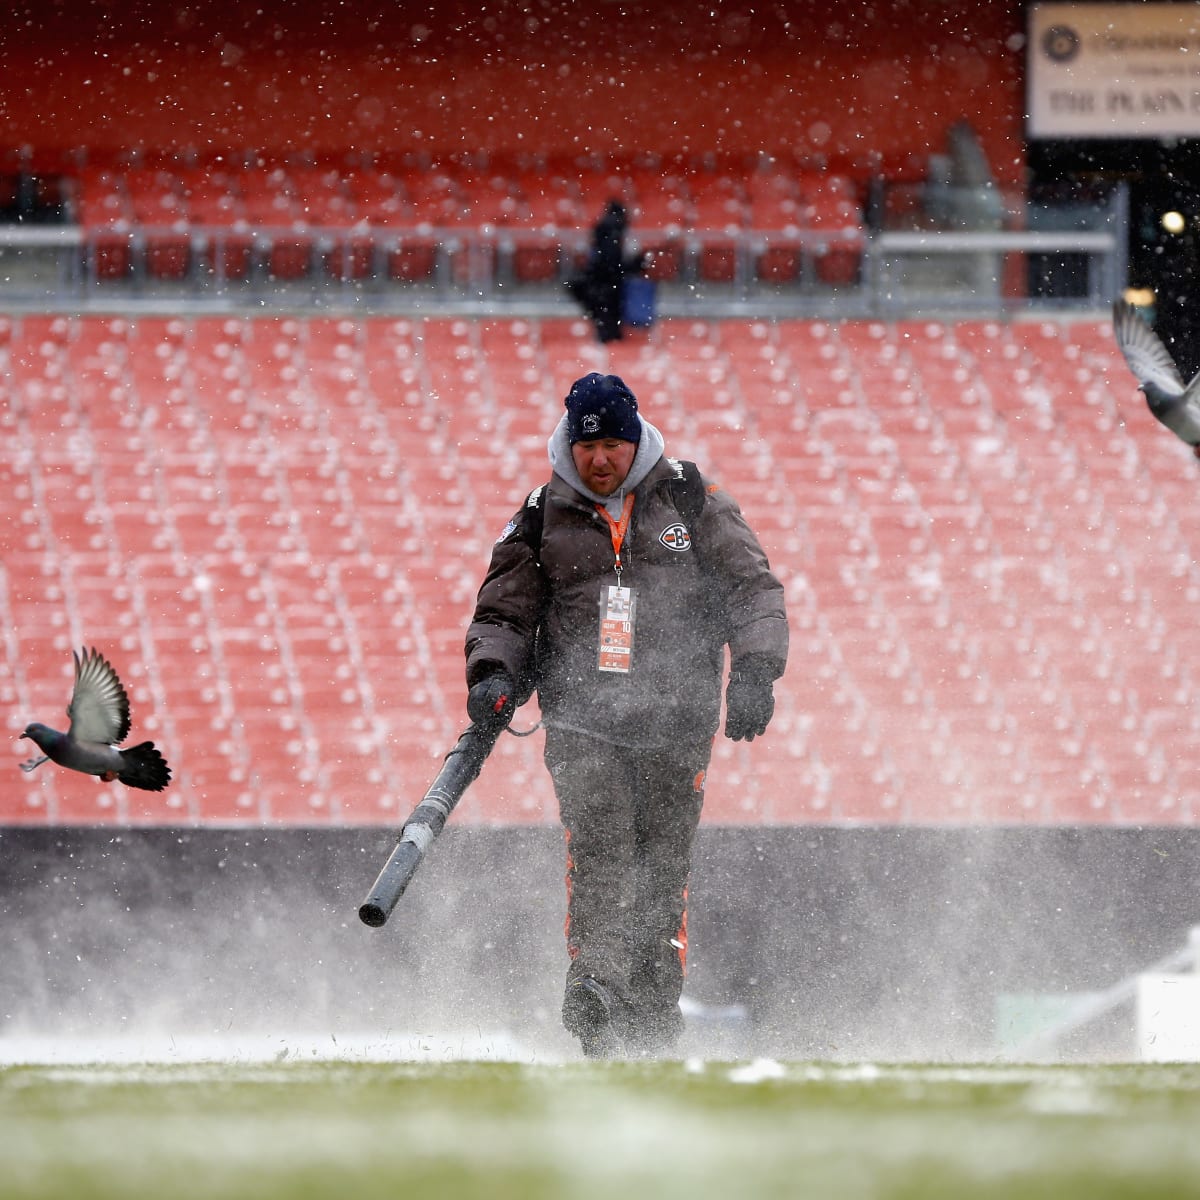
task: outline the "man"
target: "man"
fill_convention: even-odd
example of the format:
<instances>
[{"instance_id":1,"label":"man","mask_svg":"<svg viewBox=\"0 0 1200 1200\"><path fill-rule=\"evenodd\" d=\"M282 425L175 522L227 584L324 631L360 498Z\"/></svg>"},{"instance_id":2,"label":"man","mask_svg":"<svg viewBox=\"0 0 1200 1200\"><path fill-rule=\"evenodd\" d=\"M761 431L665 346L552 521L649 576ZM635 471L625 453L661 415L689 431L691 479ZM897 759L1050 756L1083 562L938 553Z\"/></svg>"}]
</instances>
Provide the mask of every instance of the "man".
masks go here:
<instances>
[{"instance_id":1,"label":"man","mask_svg":"<svg viewBox=\"0 0 1200 1200\"><path fill-rule=\"evenodd\" d=\"M670 1052L683 1026L679 1007L686 953L686 888L713 738L718 728L725 646L731 655L725 735L751 741L766 730L774 709L772 683L783 673L789 641L782 588L735 502L691 467L665 458L663 435L639 414L635 396L618 376L592 373L574 382L548 446L553 475L548 485L534 492L497 540L466 639L468 712L475 723L502 728L535 685L546 731L544 759L554 784L568 848L567 981L562 1020L589 1057Z\"/></svg>"},{"instance_id":2,"label":"man","mask_svg":"<svg viewBox=\"0 0 1200 1200\"><path fill-rule=\"evenodd\" d=\"M610 200L594 228L587 266L567 283L568 288L592 321L599 341L603 343L619 340L622 336L623 312L626 275L641 272L646 257L640 254L628 260L625 255L625 238L628 222L627 210L618 200Z\"/></svg>"}]
</instances>

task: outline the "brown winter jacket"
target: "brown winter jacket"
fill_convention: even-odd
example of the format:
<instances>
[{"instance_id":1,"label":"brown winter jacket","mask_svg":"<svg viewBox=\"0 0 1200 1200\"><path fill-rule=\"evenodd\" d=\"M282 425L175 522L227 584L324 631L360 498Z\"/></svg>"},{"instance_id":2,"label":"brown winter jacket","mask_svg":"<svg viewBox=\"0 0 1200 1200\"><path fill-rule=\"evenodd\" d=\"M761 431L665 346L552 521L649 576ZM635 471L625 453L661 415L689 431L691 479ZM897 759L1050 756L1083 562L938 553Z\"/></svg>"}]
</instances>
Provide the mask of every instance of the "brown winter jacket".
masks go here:
<instances>
[{"instance_id":1,"label":"brown winter jacket","mask_svg":"<svg viewBox=\"0 0 1200 1200\"><path fill-rule=\"evenodd\" d=\"M600 587L616 581L610 528L593 504L555 474L543 494L544 512L540 562L522 528L527 509L523 506L495 545L466 640L468 687L498 668L537 691L544 723L582 731L621 745L649 747L711 738L718 727L724 647L729 646L732 665L773 680L783 672L789 646L782 585L770 570L763 550L731 496L706 481L704 506L688 530L691 542L668 532L686 523L672 500L673 461L663 456L636 488L631 524L622 549L622 583L634 589L636 609L631 673L602 673L597 667Z\"/></svg>"}]
</instances>

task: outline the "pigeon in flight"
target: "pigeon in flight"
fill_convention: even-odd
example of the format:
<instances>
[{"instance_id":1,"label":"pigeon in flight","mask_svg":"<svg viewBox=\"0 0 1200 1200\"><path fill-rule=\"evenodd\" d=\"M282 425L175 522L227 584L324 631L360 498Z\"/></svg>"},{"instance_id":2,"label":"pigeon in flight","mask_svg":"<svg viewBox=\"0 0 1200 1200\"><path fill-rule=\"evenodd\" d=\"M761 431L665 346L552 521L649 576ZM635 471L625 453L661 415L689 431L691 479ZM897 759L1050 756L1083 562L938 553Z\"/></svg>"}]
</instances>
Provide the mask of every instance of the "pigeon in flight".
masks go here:
<instances>
[{"instance_id":1,"label":"pigeon in flight","mask_svg":"<svg viewBox=\"0 0 1200 1200\"><path fill-rule=\"evenodd\" d=\"M29 724L21 736L33 740L44 753L19 765L27 773L48 760L64 767L99 777L104 782L119 781L130 787L159 792L167 786L171 773L167 763L151 741L123 750L117 748L130 731L130 707L127 695L113 667L94 649L72 654L75 662L75 683L67 714L71 722L67 732L60 732L39 723Z\"/></svg>"},{"instance_id":2,"label":"pigeon in flight","mask_svg":"<svg viewBox=\"0 0 1200 1200\"><path fill-rule=\"evenodd\" d=\"M1175 362L1161 340L1131 304L1118 300L1114 305L1113 314L1114 332L1118 346L1145 396L1152 415L1191 447L1200 458L1200 373L1185 385Z\"/></svg>"}]
</instances>

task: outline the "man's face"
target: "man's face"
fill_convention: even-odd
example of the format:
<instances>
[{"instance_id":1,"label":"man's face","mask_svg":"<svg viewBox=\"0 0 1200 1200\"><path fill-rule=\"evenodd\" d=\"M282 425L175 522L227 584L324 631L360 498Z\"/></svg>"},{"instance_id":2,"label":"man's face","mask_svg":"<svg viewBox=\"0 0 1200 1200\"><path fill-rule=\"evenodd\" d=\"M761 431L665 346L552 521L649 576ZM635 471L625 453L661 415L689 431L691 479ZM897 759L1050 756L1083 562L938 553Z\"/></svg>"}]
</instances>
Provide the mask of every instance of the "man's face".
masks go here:
<instances>
[{"instance_id":1,"label":"man's face","mask_svg":"<svg viewBox=\"0 0 1200 1200\"><path fill-rule=\"evenodd\" d=\"M606 496L611 495L622 484L629 472L637 451L637 443L616 439L601 439L575 442L571 447L574 463L582 481L593 493Z\"/></svg>"}]
</instances>

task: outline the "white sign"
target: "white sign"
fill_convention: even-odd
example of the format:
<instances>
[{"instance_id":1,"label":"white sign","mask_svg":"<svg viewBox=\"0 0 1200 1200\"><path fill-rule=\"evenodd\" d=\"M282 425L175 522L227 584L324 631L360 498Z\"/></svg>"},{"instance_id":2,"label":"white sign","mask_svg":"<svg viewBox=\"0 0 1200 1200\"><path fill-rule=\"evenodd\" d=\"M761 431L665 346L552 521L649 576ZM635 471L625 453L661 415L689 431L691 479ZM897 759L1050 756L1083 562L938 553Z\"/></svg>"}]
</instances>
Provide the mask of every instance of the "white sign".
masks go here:
<instances>
[{"instance_id":1,"label":"white sign","mask_svg":"<svg viewBox=\"0 0 1200 1200\"><path fill-rule=\"evenodd\" d=\"M1027 55L1027 135L1032 138L1167 138L1200 136L1200 3L1154 3L1120 4L1040 3L1029 6Z\"/></svg>"}]
</instances>

